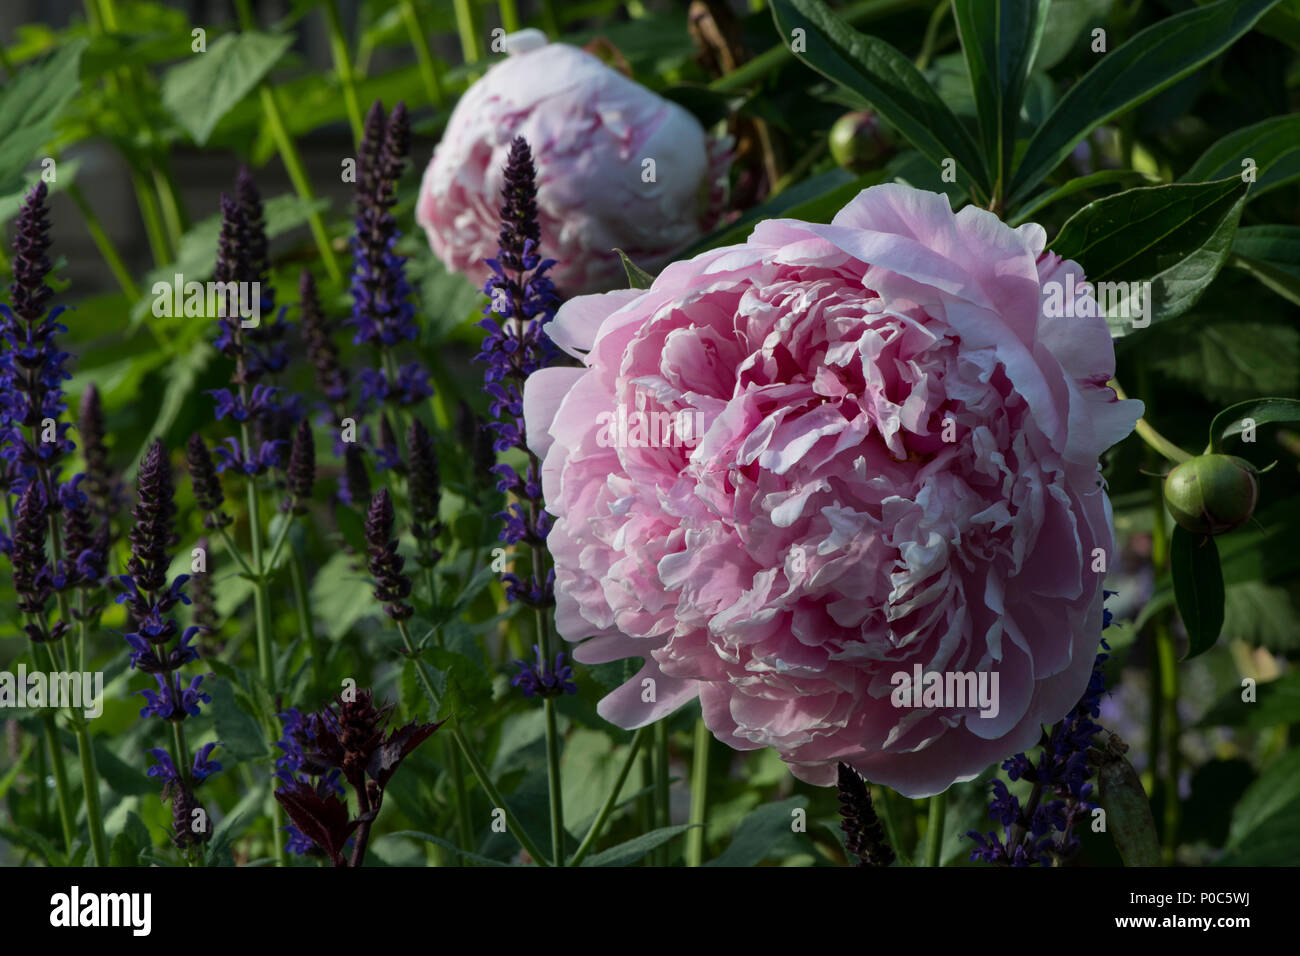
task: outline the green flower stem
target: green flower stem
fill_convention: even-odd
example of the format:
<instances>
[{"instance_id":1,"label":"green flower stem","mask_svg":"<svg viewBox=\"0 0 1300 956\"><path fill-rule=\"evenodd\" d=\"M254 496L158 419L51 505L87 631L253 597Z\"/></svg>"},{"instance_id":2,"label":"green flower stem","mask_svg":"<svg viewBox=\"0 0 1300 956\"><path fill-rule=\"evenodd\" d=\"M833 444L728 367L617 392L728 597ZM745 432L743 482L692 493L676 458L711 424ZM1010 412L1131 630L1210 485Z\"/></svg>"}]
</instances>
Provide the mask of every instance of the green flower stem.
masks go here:
<instances>
[{"instance_id":1,"label":"green flower stem","mask_svg":"<svg viewBox=\"0 0 1300 956\"><path fill-rule=\"evenodd\" d=\"M896 824L893 811L890 788L881 785L877 787L877 794L873 799L873 803L885 828L887 837L900 863L906 866L912 866L910 855L905 852L901 831Z\"/></svg>"},{"instance_id":2,"label":"green flower stem","mask_svg":"<svg viewBox=\"0 0 1300 956\"><path fill-rule=\"evenodd\" d=\"M696 827L689 832L687 840L686 865L693 867L702 866L703 860L707 822L708 798L709 750L712 740L712 736L702 716L696 722L694 739L690 815L689 822Z\"/></svg>"},{"instance_id":3,"label":"green flower stem","mask_svg":"<svg viewBox=\"0 0 1300 956\"><path fill-rule=\"evenodd\" d=\"M84 194L78 185L72 184L67 187L66 191L81 213L91 238L113 275L123 293L133 302L139 299L141 294L130 273L122 261L113 243L109 238L100 221L86 200Z\"/></svg>"},{"instance_id":4,"label":"green flower stem","mask_svg":"<svg viewBox=\"0 0 1300 956\"><path fill-rule=\"evenodd\" d=\"M1190 459L1191 455L1163 436L1143 417L1138 419L1135 430L1141 439L1152 449L1174 464L1179 464ZM1112 379L1107 385L1113 389L1120 400L1126 400L1128 397L1116 379Z\"/></svg>"},{"instance_id":5,"label":"green flower stem","mask_svg":"<svg viewBox=\"0 0 1300 956\"><path fill-rule=\"evenodd\" d=\"M356 88L356 80L352 67L347 41L339 14L337 0L326 0L324 5L327 21L335 73L342 88L346 110L353 135L354 145L359 145L363 135L363 127L362 114Z\"/></svg>"},{"instance_id":6,"label":"green flower stem","mask_svg":"<svg viewBox=\"0 0 1300 956\"><path fill-rule=\"evenodd\" d=\"M931 796L929 803L929 813L926 837L927 841L926 866L937 867L942 865L941 853L946 813L947 792Z\"/></svg>"},{"instance_id":7,"label":"green flower stem","mask_svg":"<svg viewBox=\"0 0 1300 956\"><path fill-rule=\"evenodd\" d=\"M936 48L939 28L945 19L950 9L950 4L945 0L941 0L936 5L927 25L923 38L922 46L915 63L917 69L923 71L928 67Z\"/></svg>"},{"instance_id":8,"label":"green flower stem","mask_svg":"<svg viewBox=\"0 0 1300 956\"><path fill-rule=\"evenodd\" d=\"M440 109L446 106L446 98L439 79L437 67L425 33L419 22L418 15L412 0L401 0L401 12L417 61L418 67L424 87L432 103Z\"/></svg>"},{"instance_id":9,"label":"green flower stem","mask_svg":"<svg viewBox=\"0 0 1300 956\"><path fill-rule=\"evenodd\" d=\"M638 829L644 833L656 829L654 796L653 792L648 792L638 799L637 816ZM648 747L642 749L640 757L640 771L643 788L654 780L652 748ZM657 852L653 852L644 858L642 862L642 866L652 866Z\"/></svg>"},{"instance_id":10,"label":"green flower stem","mask_svg":"<svg viewBox=\"0 0 1300 956\"><path fill-rule=\"evenodd\" d=\"M542 19L544 31L551 40L558 40L562 35L562 28L556 7L555 0L541 0L542 12Z\"/></svg>"},{"instance_id":11,"label":"green flower stem","mask_svg":"<svg viewBox=\"0 0 1300 956\"><path fill-rule=\"evenodd\" d=\"M572 867L579 866L599 837L604 826L617 803L617 798L621 792L639 751L644 735L645 727L637 729L632 739L617 778L583 840L568 863Z\"/></svg>"},{"instance_id":12,"label":"green flower stem","mask_svg":"<svg viewBox=\"0 0 1300 956\"><path fill-rule=\"evenodd\" d=\"M1152 624L1155 652L1151 679L1150 744L1153 788L1160 770L1158 759L1161 748L1166 754L1166 767L1163 785L1164 796L1162 839L1162 854L1165 865L1173 865L1181 810L1178 792L1178 780L1180 769L1180 722L1177 706L1179 691L1176 648L1166 612L1162 611L1155 615ZM1152 480L1152 557L1153 571L1158 577L1168 566L1170 544L1161 481Z\"/></svg>"},{"instance_id":13,"label":"green flower stem","mask_svg":"<svg viewBox=\"0 0 1300 956\"><path fill-rule=\"evenodd\" d=\"M150 170L159 201L161 214L170 245L174 252L179 253L181 240L185 230L185 216L181 207L173 177L169 170L157 158L150 158Z\"/></svg>"},{"instance_id":14,"label":"green flower stem","mask_svg":"<svg viewBox=\"0 0 1300 956\"><path fill-rule=\"evenodd\" d=\"M99 792L99 778L92 745L84 721L76 720L73 724L82 771L84 796L93 856L97 867L109 866L109 856Z\"/></svg>"},{"instance_id":15,"label":"green flower stem","mask_svg":"<svg viewBox=\"0 0 1300 956\"><path fill-rule=\"evenodd\" d=\"M554 699L547 696L543 701L545 720L548 781L553 858L556 866L563 867L566 855L564 840L563 805L559 741ZM552 659L550 652L549 623L546 613L539 607L536 617L540 648L543 660L548 666ZM534 555L539 579L543 577L540 550L535 548Z\"/></svg>"},{"instance_id":16,"label":"green flower stem","mask_svg":"<svg viewBox=\"0 0 1300 956\"><path fill-rule=\"evenodd\" d=\"M653 725L654 809L655 828L671 826L669 771L669 751L666 718L662 718ZM666 866L669 861L668 850L661 848L654 852L659 866Z\"/></svg>"},{"instance_id":17,"label":"green flower stem","mask_svg":"<svg viewBox=\"0 0 1300 956\"><path fill-rule=\"evenodd\" d=\"M286 169L298 195L308 203L315 202L315 196L300 159L297 148L286 128L274 89L264 81L259 92L272 134ZM308 216L308 223L330 279L336 283L342 283L342 272L319 211L313 209Z\"/></svg>"},{"instance_id":18,"label":"green flower stem","mask_svg":"<svg viewBox=\"0 0 1300 956\"><path fill-rule=\"evenodd\" d=\"M260 507L255 478L250 475L247 480L247 491L252 561L255 576L254 587L258 661L260 677L270 693L274 696L274 663L272 657L271 632L269 606L269 590L265 576L266 567L263 562L260 524L261 520ZM245 448L251 448L245 435Z\"/></svg>"},{"instance_id":19,"label":"green flower stem","mask_svg":"<svg viewBox=\"0 0 1300 956\"><path fill-rule=\"evenodd\" d=\"M145 228L146 234L155 266L160 267L172 260L157 200L148 181L143 174L133 169L131 179Z\"/></svg>"},{"instance_id":20,"label":"green flower stem","mask_svg":"<svg viewBox=\"0 0 1300 956\"><path fill-rule=\"evenodd\" d=\"M290 513L283 522L275 540L271 545L262 573L269 578L275 566L281 550L294 523L294 518Z\"/></svg>"},{"instance_id":21,"label":"green flower stem","mask_svg":"<svg viewBox=\"0 0 1300 956\"><path fill-rule=\"evenodd\" d=\"M275 89L265 80L259 84L259 95L272 137L295 190L306 203L313 203L316 198L302 164L295 142L288 133ZM342 284L342 272L319 211L314 210L308 214L308 224L330 279L337 284ZM249 0L236 0L236 8L241 29L252 32L256 27Z\"/></svg>"},{"instance_id":22,"label":"green flower stem","mask_svg":"<svg viewBox=\"0 0 1300 956\"><path fill-rule=\"evenodd\" d=\"M475 13L472 0L453 0L456 20L463 58L466 64L476 63L482 56L482 50L479 39Z\"/></svg>"},{"instance_id":23,"label":"green flower stem","mask_svg":"<svg viewBox=\"0 0 1300 956\"><path fill-rule=\"evenodd\" d=\"M453 713L449 719L450 732L470 766L473 773L494 807L502 810L508 828L522 847L539 866L550 866L549 862L523 828L492 781L486 769L461 731L456 717ZM397 626L407 653L415 664L416 670L427 695L437 709L441 707L441 698L434 689L416 650L404 621L397 621Z\"/></svg>"},{"instance_id":24,"label":"green flower stem","mask_svg":"<svg viewBox=\"0 0 1300 956\"><path fill-rule=\"evenodd\" d=\"M515 0L498 0L498 9L502 27L508 33L514 33L520 29L519 14Z\"/></svg>"},{"instance_id":25,"label":"green flower stem","mask_svg":"<svg viewBox=\"0 0 1300 956\"><path fill-rule=\"evenodd\" d=\"M83 793L87 811L88 826L96 866L108 866L109 858L99 797L99 779L90 742L85 728L83 715L70 710L68 715L75 732L83 775ZM80 647L77 651L77 668L73 667L73 650L67 637L62 641L67 671L80 670L81 659L84 655L84 622L80 622L78 629ZM51 552L56 565L62 562L64 556L55 512L50 512L49 519ZM66 593L58 592L57 601L61 622L71 622L73 618ZM49 487L50 477L44 465L38 467L41 482ZM56 660L51 650L51 661Z\"/></svg>"},{"instance_id":26,"label":"green flower stem","mask_svg":"<svg viewBox=\"0 0 1300 956\"><path fill-rule=\"evenodd\" d=\"M237 546L223 525L215 529L222 540L228 554L234 558L244 573L252 579L258 575L245 559L241 551Z\"/></svg>"},{"instance_id":27,"label":"green flower stem","mask_svg":"<svg viewBox=\"0 0 1300 956\"><path fill-rule=\"evenodd\" d=\"M66 769L53 712L42 710L42 721L46 738L50 752L51 763L54 774L59 815L64 839L65 849L70 855L74 840L74 826L75 816L72 806Z\"/></svg>"}]
</instances>

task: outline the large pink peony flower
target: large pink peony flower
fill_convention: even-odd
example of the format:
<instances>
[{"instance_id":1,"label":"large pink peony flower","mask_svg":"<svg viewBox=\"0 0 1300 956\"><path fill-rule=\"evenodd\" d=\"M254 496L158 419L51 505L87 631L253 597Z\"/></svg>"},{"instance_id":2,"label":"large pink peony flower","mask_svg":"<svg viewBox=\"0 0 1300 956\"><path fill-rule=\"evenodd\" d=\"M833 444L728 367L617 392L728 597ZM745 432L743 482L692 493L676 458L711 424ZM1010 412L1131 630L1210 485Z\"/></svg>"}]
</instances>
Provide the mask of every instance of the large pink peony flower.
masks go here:
<instances>
[{"instance_id":1,"label":"large pink peony flower","mask_svg":"<svg viewBox=\"0 0 1300 956\"><path fill-rule=\"evenodd\" d=\"M582 49L563 44L547 44L540 31L528 30L506 37L507 58L497 63L461 97L425 173L416 210L417 222L424 227L433 252L450 268L480 279L485 258L497 255L502 175L511 142L517 135L527 139L537 164L541 253L558 261L550 276L567 296L625 285L623 268L613 249L620 248L643 268L657 269L672 252L703 234L720 212L728 162L728 143L710 138L691 113L632 81Z\"/></svg>"},{"instance_id":2,"label":"large pink peony flower","mask_svg":"<svg viewBox=\"0 0 1300 956\"><path fill-rule=\"evenodd\" d=\"M643 670L600 702L601 715L628 729L654 721L698 695L709 730L737 750L773 746L800 779L831 785L838 760L909 796L930 796L1025 748L1077 702L1088 681L1102 626L1102 564L1114 546L1110 510L1099 473L1098 455L1131 431L1142 404L1118 401L1110 388L1114 351L1103 319L1049 317L1046 290L1080 268L1044 250L1045 232L1033 223L1014 230L978 207L953 213L942 195L884 184L862 192L828 226L783 219L762 222L746 242L668 266L649 289L577 298L562 306L551 336L584 365L539 371L526 382L525 411L529 443L544 460L544 492L556 521L548 541L556 565L557 625L584 663L643 656ZM919 673L998 676L996 706L911 695Z\"/></svg>"}]
</instances>

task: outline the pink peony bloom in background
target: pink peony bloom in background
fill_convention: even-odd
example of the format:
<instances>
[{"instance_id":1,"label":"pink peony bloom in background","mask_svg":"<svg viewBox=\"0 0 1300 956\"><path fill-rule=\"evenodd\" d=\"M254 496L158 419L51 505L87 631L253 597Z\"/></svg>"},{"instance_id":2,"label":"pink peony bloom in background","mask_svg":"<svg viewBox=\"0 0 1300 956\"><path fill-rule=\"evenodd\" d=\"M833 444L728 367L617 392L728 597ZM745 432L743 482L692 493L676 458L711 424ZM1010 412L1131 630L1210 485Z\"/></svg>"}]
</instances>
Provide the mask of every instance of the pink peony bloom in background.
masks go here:
<instances>
[{"instance_id":1,"label":"pink peony bloom in background","mask_svg":"<svg viewBox=\"0 0 1300 956\"><path fill-rule=\"evenodd\" d=\"M557 518L547 542L556 564L557 627L583 663L645 657L642 671L599 703L602 716L627 729L655 721L698 695L709 730L735 749L773 746L801 780L830 786L839 760L910 797L932 795L1037 742L1041 727L1067 714L1087 685L1102 627L1102 578L1096 558L1114 550L1111 514L1098 467L1098 455L1130 432L1142 407L1107 388L1115 357L1102 318L1053 317L1046 306L1053 283L1084 282L1079 267L1045 251L1045 232L1032 223L1013 230L988 212L970 206L954 214L942 195L884 184L862 192L827 225L777 219L759 224L747 242L667 266L650 289L581 297L564 304L549 332L583 367L543 369L526 382L525 412L529 444L542 459L546 506ZM923 699L911 707L916 668L923 673L998 675L996 707Z\"/></svg>"},{"instance_id":2,"label":"pink peony bloom in background","mask_svg":"<svg viewBox=\"0 0 1300 956\"><path fill-rule=\"evenodd\" d=\"M697 238L712 225L723 205L729 144L711 138L689 112L634 82L581 49L563 44L547 44L540 31L526 30L505 38L509 56L496 64L460 98L423 177L416 214L435 254L449 268L480 279L483 259L497 255L502 175L511 141L518 135L527 139L537 164L541 254L558 262L550 274L563 296L606 290L626 284L621 263L613 249L622 249L641 267L656 270L672 252Z\"/></svg>"}]
</instances>

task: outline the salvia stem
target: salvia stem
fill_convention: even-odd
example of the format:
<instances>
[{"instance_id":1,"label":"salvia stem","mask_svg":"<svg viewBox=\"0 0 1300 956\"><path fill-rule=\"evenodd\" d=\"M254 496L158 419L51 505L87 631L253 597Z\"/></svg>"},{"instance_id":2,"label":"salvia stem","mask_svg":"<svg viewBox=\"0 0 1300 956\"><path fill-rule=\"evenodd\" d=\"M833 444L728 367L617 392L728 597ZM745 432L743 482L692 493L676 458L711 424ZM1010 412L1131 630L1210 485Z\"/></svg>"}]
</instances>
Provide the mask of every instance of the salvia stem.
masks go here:
<instances>
[{"instance_id":1,"label":"salvia stem","mask_svg":"<svg viewBox=\"0 0 1300 956\"><path fill-rule=\"evenodd\" d=\"M946 791L929 798L929 812L926 836L927 842L926 865L932 867L942 866L942 854L943 834L946 815L947 795Z\"/></svg>"},{"instance_id":2,"label":"salvia stem","mask_svg":"<svg viewBox=\"0 0 1300 956\"><path fill-rule=\"evenodd\" d=\"M79 186L71 184L65 189L81 213L91 238L124 294L133 302L140 298L140 291L118 253L113 242L108 236L99 219L90 206ZM160 345L166 344L159 340Z\"/></svg>"},{"instance_id":3,"label":"salvia stem","mask_svg":"<svg viewBox=\"0 0 1300 956\"><path fill-rule=\"evenodd\" d=\"M259 94L268 125L287 173L298 195L308 203L314 202L315 196L302 164L295 142L288 132L275 90L266 80L259 85ZM336 283L342 283L343 275L319 211L314 210L308 214L308 225L330 279ZM247 31L256 30L256 24L248 0L235 0L241 29Z\"/></svg>"},{"instance_id":4,"label":"salvia stem","mask_svg":"<svg viewBox=\"0 0 1300 956\"><path fill-rule=\"evenodd\" d=\"M412 0L402 0L401 5L402 16L415 53L421 78L432 103L439 108L446 106L446 99L439 80L436 65L424 31L421 26Z\"/></svg>"},{"instance_id":5,"label":"salvia stem","mask_svg":"<svg viewBox=\"0 0 1300 956\"><path fill-rule=\"evenodd\" d=\"M687 834L687 847L686 860L687 866L702 866L704 852L708 803L709 748L712 736L701 716L696 722L692 760L691 802L689 822L696 827Z\"/></svg>"},{"instance_id":6,"label":"salvia stem","mask_svg":"<svg viewBox=\"0 0 1300 956\"><path fill-rule=\"evenodd\" d=\"M644 737L645 727L636 729L615 782L583 839L567 865L574 867L579 866L599 837L603 828L614 808L636 758Z\"/></svg>"},{"instance_id":7,"label":"salvia stem","mask_svg":"<svg viewBox=\"0 0 1300 956\"><path fill-rule=\"evenodd\" d=\"M669 765L669 750L666 718L661 718L653 727L653 782L654 788L653 797L655 828L671 826L670 802ZM669 851L662 848L655 851L658 865L665 866L669 863Z\"/></svg>"},{"instance_id":8,"label":"salvia stem","mask_svg":"<svg viewBox=\"0 0 1300 956\"><path fill-rule=\"evenodd\" d=\"M259 673L269 692L274 693L274 664L271 645L268 586L265 577L267 569L262 560L261 525L260 507L255 478L249 475L247 482L247 490L250 532L250 543L254 577L254 593ZM246 440L245 447L251 447Z\"/></svg>"},{"instance_id":9,"label":"salvia stem","mask_svg":"<svg viewBox=\"0 0 1300 956\"><path fill-rule=\"evenodd\" d=\"M494 807L503 810L507 827L530 857L540 866L550 866L549 862L516 819L502 796L493 783L488 773L460 729L457 718L453 713L449 724L450 732L470 766L477 780ZM396 624L407 652L411 657L426 693L436 710L441 706L439 696L435 690L418 656L405 621L397 620Z\"/></svg>"},{"instance_id":10,"label":"salvia stem","mask_svg":"<svg viewBox=\"0 0 1300 956\"><path fill-rule=\"evenodd\" d=\"M559 736L553 698L547 696L543 702L545 719L549 800L553 856L557 866L563 866L565 858L563 800L560 760ZM542 658L545 662L551 660L549 621L547 613L541 608L536 608L536 619ZM541 547L534 546L533 550L536 573L539 580L545 580Z\"/></svg>"},{"instance_id":11,"label":"salvia stem","mask_svg":"<svg viewBox=\"0 0 1300 956\"><path fill-rule=\"evenodd\" d=\"M1178 789L1180 742L1180 721L1178 710L1179 683L1175 642L1166 612L1157 612L1152 621L1152 632L1155 647L1151 720L1152 730L1151 769L1153 781L1160 772L1158 758L1161 748L1165 751L1163 826L1162 831L1162 854L1165 865L1173 865L1180 814L1180 799ZM1167 527L1162 482L1152 479L1152 543L1151 558L1154 571L1159 576L1168 566L1170 542Z\"/></svg>"},{"instance_id":12,"label":"salvia stem","mask_svg":"<svg viewBox=\"0 0 1300 956\"><path fill-rule=\"evenodd\" d=\"M256 577L256 573L243 556L242 552L235 543L224 526L219 526L215 529L219 535L228 554L235 559L244 573L250 577Z\"/></svg>"},{"instance_id":13,"label":"salvia stem","mask_svg":"<svg viewBox=\"0 0 1300 956\"><path fill-rule=\"evenodd\" d=\"M360 143L362 135L362 115L357 94L355 78L350 58L347 39L343 29L338 9L337 0L329 0L324 4L327 20L335 72L343 91L345 106L355 145Z\"/></svg>"},{"instance_id":14,"label":"salvia stem","mask_svg":"<svg viewBox=\"0 0 1300 956\"><path fill-rule=\"evenodd\" d=\"M453 0L455 14L462 51L463 58L466 64L475 64L482 57L472 0Z\"/></svg>"},{"instance_id":15,"label":"salvia stem","mask_svg":"<svg viewBox=\"0 0 1300 956\"><path fill-rule=\"evenodd\" d=\"M44 710L41 714L46 738L50 752L51 763L54 774L59 815L64 838L65 851L71 853L74 837L74 816L69 789L69 785L56 723L51 712ZM53 669L58 669L56 664Z\"/></svg>"}]
</instances>

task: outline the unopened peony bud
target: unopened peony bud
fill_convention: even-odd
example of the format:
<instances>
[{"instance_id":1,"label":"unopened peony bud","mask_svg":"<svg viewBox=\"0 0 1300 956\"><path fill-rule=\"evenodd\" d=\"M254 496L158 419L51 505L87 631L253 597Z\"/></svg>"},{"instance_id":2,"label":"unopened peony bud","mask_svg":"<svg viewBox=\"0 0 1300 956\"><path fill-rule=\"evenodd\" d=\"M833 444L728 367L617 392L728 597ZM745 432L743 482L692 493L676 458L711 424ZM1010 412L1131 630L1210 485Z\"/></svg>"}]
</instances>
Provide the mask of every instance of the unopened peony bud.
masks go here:
<instances>
[{"instance_id":1,"label":"unopened peony bud","mask_svg":"<svg viewBox=\"0 0 1300 956\"><path fill-rule=\"evenodd\" d=\"M1201 534L1216 535L1230 531L1245 523L1252 515L1257 504L1259 493L1258 471L1252 464L1238 457L1219 454L1208 454L1195 457L1175 467L1166 478L1164 488L1165 502L1176 522L1187 530Z\"/></svg>"},{"instance_id":2,"label":"unopened peony bud","mask_svg":"<svg viewBox=\"0 0 1300 956\"><path fill-rule=\"evenodd\" d=\"M893 141L874 112L870 111L859 111L846 114L836 121L829 132L829 145L832 156L838 165L852 172L861 173L876 167L894 151Z\"/></svg>"},{"instance_id":3,"label":"unopened peony bud","mask_svg":"<svg viewBox=\"0 0 1300 956\"><path fill-rule=\"evenodd\" d=\"M634 82L578 47L546 42L535 30L505 38L509 55L494 66L461 97L423 178L416 214L436 255L450 268L479 280L485 259L497 256L502 181L512 141L521 135L531 146L537 169L537 200L543 255L558 262L550 274L564 296L624 287L625 281L616 246L642 267L655 272L673 252L710 228L723 206L728 144L712 139L689 112Z\"/></svg>"}]
</instances>

